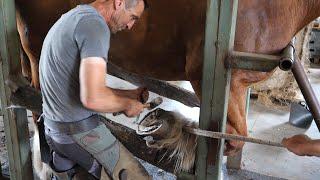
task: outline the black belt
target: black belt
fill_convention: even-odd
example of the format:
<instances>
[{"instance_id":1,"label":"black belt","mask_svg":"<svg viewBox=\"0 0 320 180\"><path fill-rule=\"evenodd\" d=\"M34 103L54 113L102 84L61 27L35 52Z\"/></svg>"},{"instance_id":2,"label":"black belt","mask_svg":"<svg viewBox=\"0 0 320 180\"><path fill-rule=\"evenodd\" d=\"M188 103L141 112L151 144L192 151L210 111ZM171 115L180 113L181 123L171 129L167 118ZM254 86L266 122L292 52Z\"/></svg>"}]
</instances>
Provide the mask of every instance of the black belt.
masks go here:
<instances>
[{"instance_id":1,"label":"black belt","mask_svg":"<svg viewBox=\"0 0 320 180\"><path fill-rule=\"evenodd\" d=\"M61 133L70 135L88 131L93 129L102 124L100 120L100 115L94 115L80 121L72 122L59 122L51 120L45 117L44 118L44 123L49 129L51 128L60 132Z\"/></svg>"}]
</instances>

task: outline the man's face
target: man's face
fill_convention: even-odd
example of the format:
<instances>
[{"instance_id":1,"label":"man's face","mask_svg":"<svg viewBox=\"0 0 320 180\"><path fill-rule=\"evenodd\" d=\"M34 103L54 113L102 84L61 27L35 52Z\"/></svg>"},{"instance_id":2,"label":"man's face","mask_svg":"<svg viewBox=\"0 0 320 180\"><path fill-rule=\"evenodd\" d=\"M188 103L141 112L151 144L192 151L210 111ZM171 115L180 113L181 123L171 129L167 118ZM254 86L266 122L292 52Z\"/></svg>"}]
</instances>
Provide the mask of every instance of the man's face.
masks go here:
<instances>
[{"instance_id":1,"label":"man's face","mask_svg":"<svg viewBox=\"0 0 320 180\"><path fill-rule=\"evenodd\" d=\"M136 20L138 20L142 13L143 13L144 7L144 2L142 1L138 1L136 5L137 6L132 7L128 9L125 8L125 3L123 0L123 2L119 7L115 9L114 13L111 15L111 19L109 23L110 28L112 33L115 33L122 30L127 29L131 29L134 24Z\"/></svg>"}]
</instances>

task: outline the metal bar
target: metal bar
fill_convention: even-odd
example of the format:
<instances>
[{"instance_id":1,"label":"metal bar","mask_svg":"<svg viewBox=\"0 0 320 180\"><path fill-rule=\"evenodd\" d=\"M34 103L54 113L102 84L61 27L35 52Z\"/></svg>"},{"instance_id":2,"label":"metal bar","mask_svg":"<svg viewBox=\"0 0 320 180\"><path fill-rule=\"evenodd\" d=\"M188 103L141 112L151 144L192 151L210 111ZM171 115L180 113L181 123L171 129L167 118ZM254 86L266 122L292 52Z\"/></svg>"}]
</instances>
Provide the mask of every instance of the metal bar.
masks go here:
<instances>
[{"instance_id":1,"label":"metal bar","mask_svg":"<svg viewBox=\"0 0 320 180\"><path fill-rule=\"evenodd\" d=\"M313 116L315 122L319 131L320 131L320 106L316 96L307 77L307 76L301 63L299 60L295 60L292 68L292 72L295 78L304 97L308 106L309 106L311 112Z\"/></svg>"},{"instance_id":2,"label":"metal bar","mask_svg":"<svg viewBox=\"0 0 320 180\"><path fill-rule=\"evenodd\" d=\"M15 5L13 0L2 0L0 3L0 66L1 71L0 76L0 85L1 105L3 112L4 125L5 127L6 145L9 157L10 173L10 179L20 180L25 179L33 179L33 176L31 162L31 154L28 135L26 109L6 109L11 103L10 99L11 91L7 85L5 85L5 81L18 75L20 70L19 44L15 18Z\"/></svg>"},{"instance_id":3,"label":"metal bar","mask_svg":"<svg viewBox=\"0 0 320 180\"><path fill-rule=\"evenodd\" d=\"M201 129L218 131L223 132L225 131L228 100L229 93L231 72L229 68L225 67L225 61L229 53L233 49L236 20L237 14L238 0L208 0L205 37L204 60L202 82L202 98L200 112L200 117L199 126ZM207 178L207 165L208 143L204 137L198 137L196 169L196 179L202 180ZM221 179L223 150L224 140L218 140L217 143L216 153L213 176L214 179Z\"/></svg>"},{"instance_id":4,"label":"metal bar","mask_svg":"<svg viewBox=\"0 0 320 180\"><path fill-rule=\"evenodd\" d=\"M280 142L276 142L268 140L261 139L249 137L238 135L233 134L229 134L218 132L208 131L200 129L188 128L184 128L185 131L195 135L209 137L209 138L222 139L230 140L247 142L264 145L279 147L283 147L283 146Z\"/></svg>"},{"instance_id":5,"label":"metal bar","mask_svg":"<svg viewBox=\"0 0 320 180\"><path fill-rule=\"evenodd\" d=\"M257 71L265 72L269 72L276 68L278 65L279 67L279 62L281 58L280 56L270 55L259 54L242 52L233 51L227 62L229 67L235 69L241 69Z\"/></svg>"},{"instance_id":6,"label":"metal bar","mask_svg":"<svg viewBox=\"0 0 320 180\"><path fill-rule=\"evenodd\" d=\"M292 40L283 51L282 54L282 56L279 63L279 68L284 71L288 71L289 70L293 67L294 61L294 54L295 48L294 50L293 40Z\"/></svg>"}]
</instances>

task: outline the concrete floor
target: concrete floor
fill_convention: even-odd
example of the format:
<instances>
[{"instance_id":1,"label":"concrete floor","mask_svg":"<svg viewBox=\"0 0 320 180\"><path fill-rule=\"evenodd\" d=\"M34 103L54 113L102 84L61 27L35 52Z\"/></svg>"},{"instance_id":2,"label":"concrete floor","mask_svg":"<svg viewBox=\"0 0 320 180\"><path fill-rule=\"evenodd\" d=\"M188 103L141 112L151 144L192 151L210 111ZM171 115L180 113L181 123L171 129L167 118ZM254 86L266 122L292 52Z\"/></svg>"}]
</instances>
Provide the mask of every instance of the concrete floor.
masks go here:
<instances>
[{"instance_id":1,"label":"concrete floor","mask_svg":"<svg viewBox=\"0 0 320 180\"><path fill-rule=\"evenodd\" d=\"M320 158L314 157L301 157L297 156L283 148L272 147L247 143L244 147L243 151L242 170L237 171L233 170L227 170L224 166L224 179L289 179L295 180L308 179L313 180L320 179ZM290 137L296 134L304 133L311 137L320 139L320 135L314 122L308 130L300 129L292 126L288 123L290 111L268 108L254 100L250 100L250 108L248 116L248 131L250 136L263 139L268 139L273 141L280 142L283 137ZM178 102L164 98L164 102L160 107L167 110L177 111L194 121L198 121L199 113L199 108L189 108ZM317 96L320 97L320 70L311 69L310 72L309 77ZM119 80L113 77L108 77L108 85L117 88L134 88L134 86L129 83ZM132 122L134 118L130 119L123 116L115 117L111 115L107 114L107 117L126 125L134 128L136 126ZM172 177L162 173L153 173L154 179L172 179ZM171 82L187 89L192 90L190 83L184 81L182 82ZM155 94L151 93L150 99L158 96ZM149 172L162 172L160 171L155 171L153 166ZM148 112L145 112L140 116L142 117Z\"/></svg>"},{"instance_id":2,"label":"concrete floor","mask_svg":"<svg viewBox=\"0 0 320 180\"><path fill-rule=\"evenodd\" d=\"M320 158L314 157L300 157L293 154L282 148L270 147L247 143L244 148L243 153L243 169L266 175L288 179L295 179L299 180L304 179L320 179ZM250 136L259 138L268 139L279 142L284 137L289 137L296 134L304 133L312 138L320 139L320 135L314 122L308 130L293 127L288 122L290 112L286 111L268 108L256 102L251 101L248 117L248 129ZM320 69L310 69L309 77L318 99L320 99Z\"/></svg>"}]
</instances>

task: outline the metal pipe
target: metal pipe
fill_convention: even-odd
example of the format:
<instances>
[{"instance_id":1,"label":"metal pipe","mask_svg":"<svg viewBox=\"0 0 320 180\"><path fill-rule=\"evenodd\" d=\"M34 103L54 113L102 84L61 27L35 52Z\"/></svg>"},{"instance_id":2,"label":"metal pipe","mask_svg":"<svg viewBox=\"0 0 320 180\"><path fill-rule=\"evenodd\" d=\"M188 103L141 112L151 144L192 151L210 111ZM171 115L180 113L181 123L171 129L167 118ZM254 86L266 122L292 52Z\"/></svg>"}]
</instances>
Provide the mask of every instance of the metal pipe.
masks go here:
<instances>
[{"instance_id":1,"label":"metal pipe","mask_svg":"<svg viewBox=\"0 0 320 180\"><path fill-rule=\"evenodd\" d=\"M294 62L294 53L295 49L294 48L292 40L284 50L281 58L279 64L279 68L284 71L286 71L290 70L293 66Z\"/></svg>"},{"instance_id":2,"label":"metal pipe","mask_svg":"<svg viewBox=\"0 0 320 180\"><path fill-rule=\"evenodd\" d=\"M199 129L198 129L187 127L184 128L185 131L196 135L201 136L218 139L232 140L239 141L247 142L264 145L279 147L283 147L283 146L280 142L276 142L268 140L261 139L243 136L239 135L222 133L220 132L216 132Z\"/></svg>"},{"instance_id":3,"label":"metal pipe","mask_svg":"<svg viewBox=\"0 0 320 180\"><path fill-rule=\"evenodd\" d=\"M307 77L307 76L301 63L299 60L295 60L292 68L292 72L296 80L310 110L313 116L315 122L317 126L319 131L320 131L320 106L316 96Z\"/></svg>"},{"instance_id":4,"label":"metal pipe","mask_svg":"<svg viewBox=\"0 0 320 180\"><path fill-rule=\"evenodd\" d=\"M280 56L270 55L261 54L249 53L243 52L233 51L229 57L226 63L227 63L226 66L235 69L242 69L255 71L268 72L272 71L274 69L278 66L279 66Z\"/></svg>"}]
</instances>

